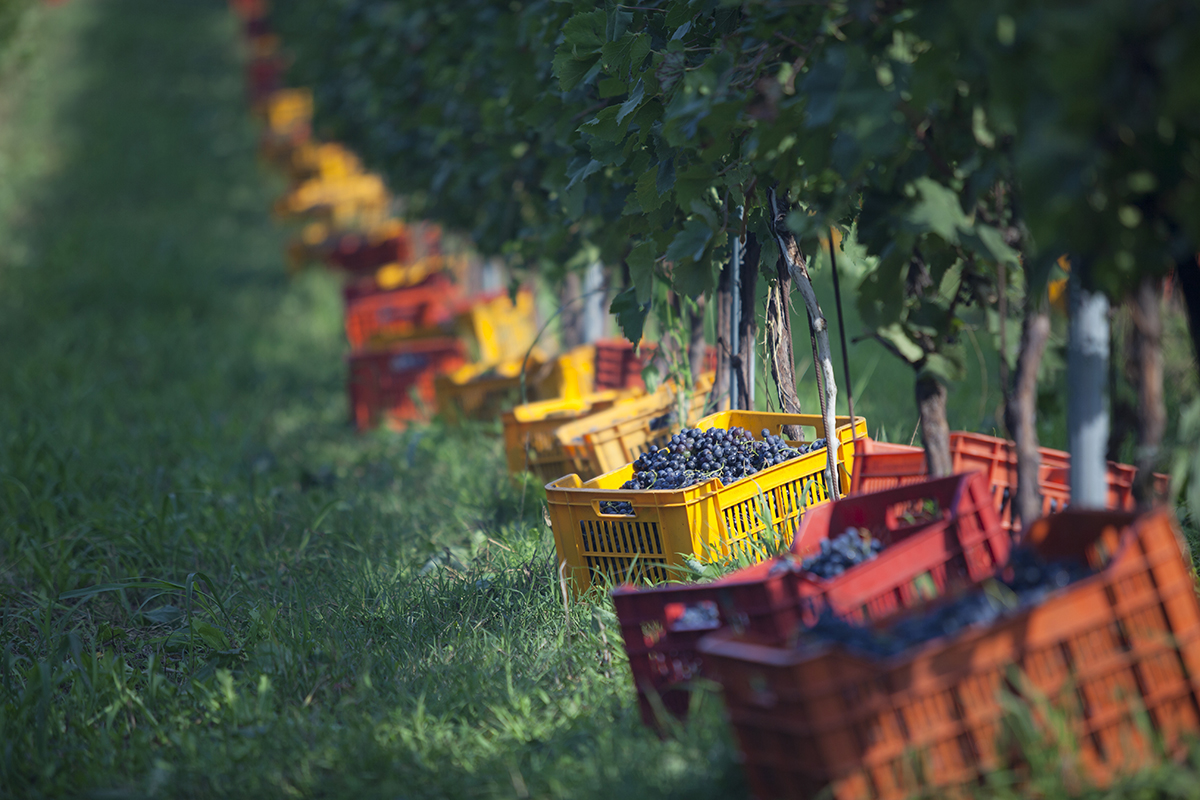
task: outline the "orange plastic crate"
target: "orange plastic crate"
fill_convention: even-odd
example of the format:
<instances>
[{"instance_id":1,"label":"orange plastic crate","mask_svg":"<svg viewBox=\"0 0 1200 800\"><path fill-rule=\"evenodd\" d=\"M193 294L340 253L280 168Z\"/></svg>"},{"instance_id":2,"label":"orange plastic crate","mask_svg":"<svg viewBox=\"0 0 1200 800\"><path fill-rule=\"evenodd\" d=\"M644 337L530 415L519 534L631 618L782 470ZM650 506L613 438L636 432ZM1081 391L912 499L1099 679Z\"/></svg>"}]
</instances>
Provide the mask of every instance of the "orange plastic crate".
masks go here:
<instances>
[{"instance_id":1,"label":"orange plastic crate","mask_svg":"<svg viewBox=\"0 0 1200 800\"><path fill-rule=\"evenodd\" d=\"M1200 729L1200 609L1187 552L1169 513L1161 509L1140 517L1118 512L1067 512L1038 521L1027 538L1047 559L1074 558L1099 572L1050 595L1043 603L994 624L926 643L892 659L869 659L833 645L803 640L796 647L776 647L725 630L703 638L699 645L708 672L720 680L753 794L760 799L809 798L828 788L836 800L901 800L924 788L952 790L1004 765L997 750L1006 709L1000 697L1005 690L1045 697L1068 719L1079 746L1076 757L1087 778L1102 784L1123 769L1142 767L1153 754L1139 723L1140 710L1170 750ZM1024 677L1011 682L1015 665Z\"/></svg>"},{"instance_id":2,"label":"orange plastic crate","mask_svg":"<svg viewBox=\"0 0 1200 800\"><path fill-rule=\"evenodd\" d=\"M847 619L882 619L925 600L930 589L941 597L949 588L992 576L1008 559L1012 537L999 525L983 475L967 473L872 494L848 497L834 503L822 503L804 512L790 555L745 568L712 583L646 588L623 586L612 593L644 721L653 726L656 721L651 694L658 694L664 707L680 718L687 711L689 696L683 685L702 671L697 641L713 630L728 626L767 642L782 644L802 626L811 626L826 606ZM876 557L828 581L801 574L799 561L817 552L822 541L840 534L852 526L868 530L888 547ZM907 524L900 514L930 499L940 511L934 518Z\"/></svg>"},{"instance_id":3,"label":"orange plastic crate","mask_svg":"<svg viewBox=\"0 0 1200 800\"><path fill-rule=\"evenodd\" d=\"M987 435L955 431L951 433L950 446L954 472L981 471L987 475L1002 525L1013 528L1012 500L1017 484L1015 445L1010 441ZM877 442L862 437L858 441L858 466L855 471L852 492L856 494L877 491L924 480L927 474L924 448ZM1043 497L1043 514L1057 513L1067 508L1070 500L1069 477L1070 457L1068 453L1047 448L1038 448L1042 458L1039 473L1039 489ZM1132 487L1137 468L1109 461L1108 468L1108 508L1132 510L1134 506ZM1155 475L1160 493L1165 494L1168 480L1167 476Z\"/></svg>"}]
</instances>

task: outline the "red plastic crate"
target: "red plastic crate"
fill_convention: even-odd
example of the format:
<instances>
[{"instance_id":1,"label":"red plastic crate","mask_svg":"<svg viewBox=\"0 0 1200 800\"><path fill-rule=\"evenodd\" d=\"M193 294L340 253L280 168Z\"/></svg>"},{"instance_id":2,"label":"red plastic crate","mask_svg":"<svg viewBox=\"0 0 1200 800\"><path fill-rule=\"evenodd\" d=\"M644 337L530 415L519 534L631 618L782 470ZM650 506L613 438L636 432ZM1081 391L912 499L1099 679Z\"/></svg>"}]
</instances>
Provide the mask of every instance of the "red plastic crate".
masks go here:
<instances>
[{"instance_id":1,"label":"red plastic crate","mask_svg":"<svg viewBox=\"0 0 1200 800\"><path fill-rule=\"evenodd\" d=\"M285 69L284 61L278 56L262 56L251 59L247 65L247 84L252 103L256 105L281 88Z\"/></svg>"},{"instance_id":2,"label":"red plastic crate","mask_svg":"<svg viewBox=\"0 0 1200 800\"><path fill-rule=\"evenodd\" d=\"M753 793L759 800L812 797L826 789L835 800L900 800L924 789L951 790L1008 764L998 751L1006 711L1002 691L1046 698L1067 720L1079 748L1073 753L1086 779L1103 784L1123 769L1141 767L1153 756L1138 719L1145 719L1170 750L1200 729L1200 612L1188 555L1168 512L1158 510L1141 517L1115 512L1068 512L1038 521L1030 530L1028 540L1048 559L1072 558L1099 570L1092 576L1052 593L1044 602L998 622L920 645L891 659L872 659L829 644L803 640L793 647L780 647L723 630L700 641L707 673L719 679Z\"/></svg>"},{"instance_id":3,"label":"red plastic crate","mask_svg":"<svg viewBox=\"0 0 1200 800\"><path fill-rule=\"evenodd\" d=\"M383 352L354 354L349 357L349 376L348 387L352 418L359 430L364 430L383 422L399 426L426 416L413 398L414 394L430 412L436 405L434 379L437 374L454 370L467 363L462 343L451 337L440 338L402 342Z\"/></svg>"},{"instance_id":4,"label":"red plastic crate","mask_svg":"<svg viewBox=\"0 0 1200 800\"><path fill-rule=\"evenodd\" d=\"M980 471L986 474L1002 526L1011 529L1013 525L1012 500L1017 484L1015 444L1010 441L991 436L956 431L951 433L950 446L954 472ZM852 480L852 494L876 491L917 482L925 479L927 472L923 448L858 439L856 453L856 464ZM1047 448L1038 448L1042 458L1039 473L1039 489L1043 497L1042 514L1058 513L1068 507L1070 500L1069 477L1070 457L1068 453ZM1108 508L1132 510L1134 506L1132 487L1137 470L1132 466L1108 462ZM1169 478L1156 474L1158 492L1165 495Z\"/></svg>"},{"instance_id":5,"label":"red plastic crate","mask_svg":"<svg viewBox=\"0 0 1200 800\"><path fill-rule=\"evenodd\" d=\"M414 259L415 250L411 236L406 232L373 243L366 237L360 234L347 234L338 238L324 256L327 265L353 273L372 272L380 267L393 263L406 264Z\"/></svg>"},{"instance_id":6,"label":"red plastic crate","mask_svg":"<svg viewBox=\"0 0 1200 800\"><path fill-rule=\"evenodd\" d=\"M650 342L642 344L639 353L635 354L632 343L624 339L615 338L598 341L595 345L595 376L594 385L597 391L608 389L645 388L642 373L643 368L653 359L658 346ZM705 355L705 364L703 372L707 373L716 370L716 349L708 346Z\"/></svg>"},{"instance_id":7,"label":"red plastic crate","mask_svg":"<svg viewBox=\"0 0 1200 800\"><path fill-rule=\"evenodd\" d=\"M769 642L781 643L801 626L812 625L827 604L835 613L850 619L880 619L950 588L993 575L1007 561L1012 539L999 525L983 476L970 473L818 505L804 513L789 556L760 563L708 584L676 585L645 589L625 585L612 593L644 721L654 726L655 714L651 693L659 695L665 708L679 717L686 713L689 695L680 685L701 673L698 640L711 631L727 626ZM830 580L819 580L800 571L800 560L818 551L822 540L840 535L851 526L869 530L887 546L877 557ZM922 500L936 503L937 513L927 520L907 523L902 513L922 504Z\"/></svg>"},{"instance_id":8,"label":"red plastic crate","mask_svg":"<svg viewBox=\"0 0 1200 800\"><path fill-rule=\"evenodd\" d=\"M348 341L354 350L377 349L402 338L437 335L439 330L453 324L456 289L445 274L435 274L417 286L386 291L364 292L361 286L350 284L343 288L345 303L345 328Z\"/></svg>"}]
</instances>

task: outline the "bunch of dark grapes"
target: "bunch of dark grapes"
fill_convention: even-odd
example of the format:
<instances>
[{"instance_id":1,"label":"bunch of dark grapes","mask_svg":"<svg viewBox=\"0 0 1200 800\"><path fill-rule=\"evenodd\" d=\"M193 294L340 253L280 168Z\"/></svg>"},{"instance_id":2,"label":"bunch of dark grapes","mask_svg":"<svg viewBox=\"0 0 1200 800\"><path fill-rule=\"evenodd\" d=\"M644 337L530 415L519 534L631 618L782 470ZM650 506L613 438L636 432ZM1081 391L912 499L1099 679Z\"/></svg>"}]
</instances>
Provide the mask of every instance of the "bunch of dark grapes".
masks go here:
<instances>
[{"instance_id":1,"label":"bunch of dark grapes","mask_svg":"<svg viewBox=\"0 0 1200 800\"><path fill-rule=\"evenodd\" d=\"M853 624L835 616L827 608L809 634L823 640L838 643L872 656L889 657L936 638L953 635L968 628L989 625L1018 612L1040 604L1051 593L1092 574L1085 565L1072 561L1046 561L1030 548L1016 548L1007 567L999 577L949 602L937 604L924 613L905 617L890 625L875 627Z\"/></svg>"},{"instance_id":2,"label":"bunch of dark grapes","mask_svg":"<svg viewBox=\"0 0 1200 800\"><path fill-rule=\"evenodd\" d=\"M674 424L676 417L676 411L672 411L654 418L649 421L648 426L651 431L655 431L665 429L670 427Z\"/></svg>"},{"instance_id":3,"label":"bunch of dark grapes","mask_svg":"<svg viewBox=\"0 0 1200 800\"><path fill-rule=\"evenodd\" d=\"M797 447L789 446L783 438L763 429L759 441L746 429L734 427L727 429L713 428L704 430L689 428L676 433L661 449L640 455L633 465L633 477L620 488L640 490L665 490L685 488L719 477L726 486L755 473L825 446L823 439ZM629 502L604 501L600 509L606 513L632 515L635 511Z\"/></svg>"},{"instance_id":4,"label":"bunch of dark grapes","mask_svg":"<svg viewBox=\"0 0 1200 800\"><path fill-rule=\"evenodd\" d=\"M856 528L850 528L837 538L822 540L818 554L804 560L801 565L802 570L823 579L830 579L857 565L874 558L883 550L883 543L879 540L871 537L868 531L865 535Z\"/></svg>"}]
</instances>

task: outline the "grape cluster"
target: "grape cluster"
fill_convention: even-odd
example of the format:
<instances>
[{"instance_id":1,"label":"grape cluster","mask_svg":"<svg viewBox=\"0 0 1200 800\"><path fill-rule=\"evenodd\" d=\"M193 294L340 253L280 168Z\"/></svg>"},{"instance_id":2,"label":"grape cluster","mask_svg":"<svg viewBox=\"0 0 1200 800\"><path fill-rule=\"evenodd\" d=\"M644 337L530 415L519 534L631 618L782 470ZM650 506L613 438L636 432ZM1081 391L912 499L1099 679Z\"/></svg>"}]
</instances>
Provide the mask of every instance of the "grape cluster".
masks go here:
<instances>
[{"instance_id":1,"label":"grape cluster","mask_svg":"<svg viewBox=\"0 0 1200 800\"><path fill-rule=\"evenodd\" d=\"M670 427L674 424L676 417L676 411L671 411L667 413L651 419L648 424L649 430L653 431L662 430Z\"/></svg>"},{"instance_id":2,"label":"grape cluster","mask_svg":"<svg viewBox=\"0 0 1200 800\"><path fill-rule=\"evenodd\" d=\"M935 605L926 613L905 617L888 626L876 627L852 624L826 610L809 633L819 639L840 644L870 656L889 657L936 638L953 635L967 628L992 624L1019 611L1038 605L1051 593L1093 573L1085 566L1074 561L1046 561L1029 548L1017 548L1001 576L951 601Z\"/></svg>"},{"instance_id":3,"label":"grape cluster","mask_svg":"<svg viewBox=\"0 0 1200 800\"><path fill-rule=\"evenodd\" d=\"M881 541L872 537L869 532L864 532L852 527L836 538L822 540L818 554L804 560L801 565L802 570L823 579L830 579L839 575L852 567L874 558L885 548Z\"/></svg>"},{"instance_id":4,"label":"grape cluster","mask_svg":"<svg viewBox=\"0 0 1200 800\"><path fill-rule=\"evenodd\" d=\"M747 429L733 427L728 429L713 428L704 430L688 428L677 433L660 449L640 455L633 465L633 476L620 488L639 490L665 490L685 488L719 477L726 486L755 473L825 446L825 439L819 439L807 445L792 447L781 437L763 429L757 441ZM629 502L604 501L600 507L604 513L632 515L635 511Z\"/></svg>"}]
</instances>

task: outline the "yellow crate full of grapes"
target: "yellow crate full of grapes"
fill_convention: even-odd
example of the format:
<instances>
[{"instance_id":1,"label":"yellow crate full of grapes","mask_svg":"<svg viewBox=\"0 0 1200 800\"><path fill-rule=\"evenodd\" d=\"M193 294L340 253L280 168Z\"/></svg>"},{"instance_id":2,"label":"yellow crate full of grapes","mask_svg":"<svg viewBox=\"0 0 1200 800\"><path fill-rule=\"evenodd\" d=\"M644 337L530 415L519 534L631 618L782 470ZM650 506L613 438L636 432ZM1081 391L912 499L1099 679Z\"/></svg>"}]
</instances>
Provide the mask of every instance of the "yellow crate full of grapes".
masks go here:
<instances>
[{"instance_id":1,"label":"yellow crate full of grapes","mask_svg":"<svg viewBox=\"0 0 1200 800\"><path fill-rule=\"evenodd\" d=\"M804 509L829 498L826 449L802 452L826 434L821 416L729 411L707 416L695 425L702 430L743 428L758 442L762 430L779 437L786 426L799 426L805 435L803 440L789 439L785 444L803 453L726 484L716 477L680 489L621 489L634 475L633 463L585 482L577 475L570 475L546 485L547 499L559 562L577 592L585 591L598 581L614 585L630 580L660 581L684 576L687 559L703 562L732 558L757 559L764 553L764 536L771 527L786 546ZM850 417L836 417L837 482L840 493L849 491L853 457ZM855 428L859 437L867 435L865 419L858 417Z\"/></svg>"}]
</instances>

